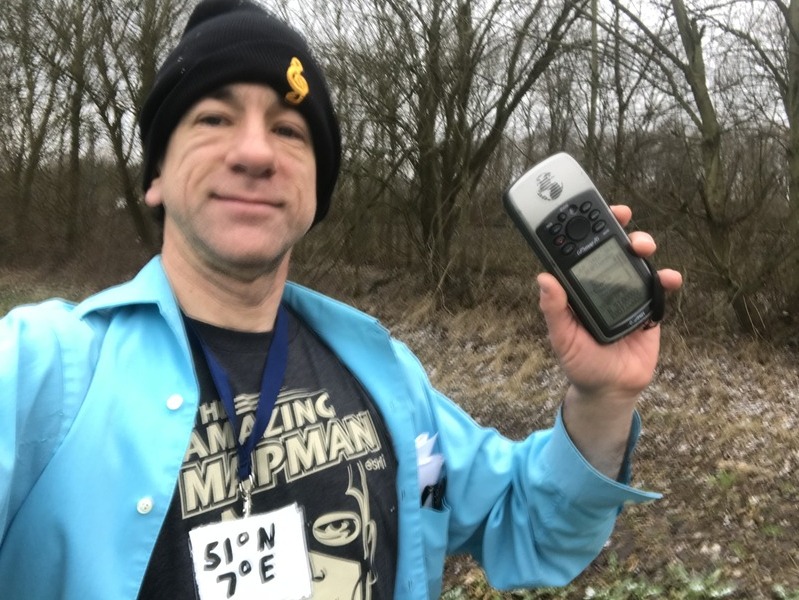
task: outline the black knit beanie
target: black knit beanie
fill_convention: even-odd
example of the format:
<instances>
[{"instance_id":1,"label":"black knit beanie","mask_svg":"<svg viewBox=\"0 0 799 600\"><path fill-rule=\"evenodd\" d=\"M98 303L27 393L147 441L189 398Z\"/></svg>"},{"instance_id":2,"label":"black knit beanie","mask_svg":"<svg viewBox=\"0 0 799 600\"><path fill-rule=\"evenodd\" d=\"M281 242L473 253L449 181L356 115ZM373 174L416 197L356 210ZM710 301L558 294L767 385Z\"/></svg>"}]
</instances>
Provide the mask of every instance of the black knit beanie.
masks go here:
<instances>
[{"instance_id":1,"label":"black knit beanie","mask_svg":"<svg viewBox=\"0 0 799 600\"><path fill-rule=\"evenodd\" d=\"M222 86L233 83L261 83L270 86L307 120L313 140L317 173L317 204L314 223L320 222L327 213L339 170L341 154L340 132L324 75L303 38L285 23L249 0L202 0L191 14L179 44L167 57L156 76L154 84L142 108L139 124L143 147L143 184L146 192L157 173L158 164L163 158L169 138L182 117L197 101Z\"/></svg>"}]
</instances>

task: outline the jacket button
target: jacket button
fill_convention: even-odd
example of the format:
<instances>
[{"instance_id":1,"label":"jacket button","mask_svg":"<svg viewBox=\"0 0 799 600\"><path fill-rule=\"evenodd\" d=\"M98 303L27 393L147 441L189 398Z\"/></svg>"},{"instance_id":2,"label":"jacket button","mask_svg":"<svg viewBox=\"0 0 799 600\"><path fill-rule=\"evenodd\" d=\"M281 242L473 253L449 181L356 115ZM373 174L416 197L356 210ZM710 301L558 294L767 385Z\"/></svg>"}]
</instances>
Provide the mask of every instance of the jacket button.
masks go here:
<instances>
[{"instance_id":1,"label":"jacket button","mask_svg":"<svg viewBox=\"0 0 799 600\"><path fill-rule=\"evenodd\" d=\"M140 499L137 504L137 510L139 514L146 515L151 511L153 507L153 499L148 496Z\"/></svg>"},{"instance_id":2,"label":"jacket button","mask_svg":"<svg viewBox=\"0 0 799 600\"><path fill-rule=\"evenodd\" d=\"M179 394L173 394L167 399L166 404L169 409L174 411L178 409L182 406L183 402L183 397Z\"/></svg>"}]
</instances>

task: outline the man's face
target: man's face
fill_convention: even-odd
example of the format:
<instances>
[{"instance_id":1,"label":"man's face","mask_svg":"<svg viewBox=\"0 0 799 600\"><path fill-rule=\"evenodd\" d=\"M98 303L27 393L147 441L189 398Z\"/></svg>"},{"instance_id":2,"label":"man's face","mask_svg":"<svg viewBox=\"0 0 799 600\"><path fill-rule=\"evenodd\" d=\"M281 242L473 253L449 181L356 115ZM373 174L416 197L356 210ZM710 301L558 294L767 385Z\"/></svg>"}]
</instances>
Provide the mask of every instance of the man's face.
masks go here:
<instances>
[{"instance_id":1,"label":"man's face","mask_svg":"<svg viewBox=\"0 0 799 600\"><path fill-rule=\"evenodd\" d=\"M293 246L310 228L316 211L316 167L311 134L303 117L285 104L272 88L255 84L232 84L199 101L187 111L171 135L159 173L144 198L149 206L163 205L166 211L163 254L178 253L185 261L221 272L257 275L276 268L287 259Z\"/></svg>"}]
</instances>

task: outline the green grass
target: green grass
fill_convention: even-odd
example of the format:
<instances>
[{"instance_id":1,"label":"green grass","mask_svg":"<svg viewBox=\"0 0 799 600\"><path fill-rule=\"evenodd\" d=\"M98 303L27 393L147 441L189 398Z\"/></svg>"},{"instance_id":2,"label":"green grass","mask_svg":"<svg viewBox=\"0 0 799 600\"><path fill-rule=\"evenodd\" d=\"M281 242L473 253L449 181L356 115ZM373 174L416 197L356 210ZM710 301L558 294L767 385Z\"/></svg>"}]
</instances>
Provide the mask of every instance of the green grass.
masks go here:
<instances>
[{"instance_id":1,"label":"green grass","mask_svg":"<svg viewBox=\"0 0 799 600\"><path fill-rule=\"evenodd\" d=\"M472 578L467 584L450 589L442 595L441 600L569 600L573 599L594 600L644 600L648 599L669 600L704 600L730 598L736 598L737 585L724 579L720 570L713 570L702 573L694 573L678 561L669 565L664 575L654 580L626 572L615 557L611 555L608 566L604 569L601 582L585 586L575 584L561 588L546 588L535 590L522 590L504 593L494 590L479 576ZM794 592L783 591L788 596L775 596L779 598L794 598Z\"/></svg>"}]
</instances>

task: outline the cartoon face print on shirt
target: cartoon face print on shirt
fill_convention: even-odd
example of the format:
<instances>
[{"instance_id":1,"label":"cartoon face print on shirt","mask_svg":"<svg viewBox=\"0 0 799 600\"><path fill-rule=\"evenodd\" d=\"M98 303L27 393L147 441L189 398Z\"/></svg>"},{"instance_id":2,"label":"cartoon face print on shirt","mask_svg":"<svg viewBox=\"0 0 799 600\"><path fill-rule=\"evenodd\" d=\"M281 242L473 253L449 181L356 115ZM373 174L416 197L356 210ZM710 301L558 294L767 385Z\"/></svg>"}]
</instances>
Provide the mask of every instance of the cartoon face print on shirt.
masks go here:
<instances>
[{"instance_id":1,"label":"cartoon face print on shirt","mask_svg":"<svg viewBox=\"0 0 799 600\"><path fill-rule=\"evenodd\" d=\"M375 521L371 519L369 504L369 489L364 466L359 462L355 473L352 465L348 467L350 478L345 494L351 498L358 511L339 510L322 515L313 524L312 532L315 544L326 547L328 551L310 552L314 594L316 597L367 600L371 598L371 589L378 576L373 565L377 540L377 530ZM351 559L359 552L363 552L363 559L359 561Z\"/></svg>"}]
</instances>

